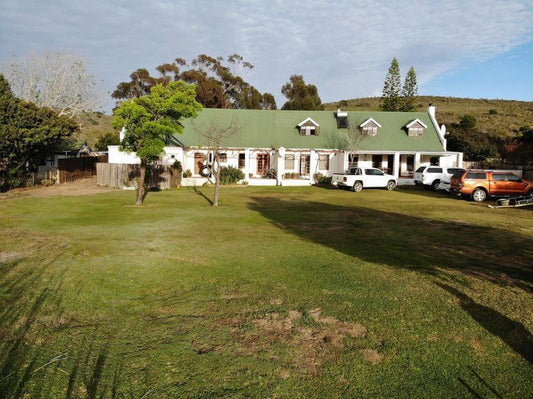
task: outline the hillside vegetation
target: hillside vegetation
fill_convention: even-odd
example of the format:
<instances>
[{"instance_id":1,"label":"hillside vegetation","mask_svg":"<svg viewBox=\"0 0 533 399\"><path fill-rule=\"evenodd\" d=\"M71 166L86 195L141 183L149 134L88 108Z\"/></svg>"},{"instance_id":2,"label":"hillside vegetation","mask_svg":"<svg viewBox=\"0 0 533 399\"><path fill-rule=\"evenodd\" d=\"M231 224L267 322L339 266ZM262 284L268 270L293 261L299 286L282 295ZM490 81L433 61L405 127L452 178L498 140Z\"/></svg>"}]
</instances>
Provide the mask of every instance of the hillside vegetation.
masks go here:
<instances>
[{"instance_id":1,"label":"hillside vegetation","mask_svg":"<svg viewBox=\"0 0 533 399\"><path fill-rule=\"evenodd\" d=\"M92 113L85 113L78 118L78 122L80 126L80 131L74 134L74 139L78 146L86 142L90 148L94 148L96 143L100 137L107 133L115 133L118 137L118 133L111 125L112 116L99 112Z\"/></svg>"},{"instance_id":2,"label":"hillside vegetation","mask_svg":"<svg viewBox=\"0 0 533 399\"><path fill-rule=\"evenodd\" d=\"M417 101L417 111L426 111L428 104L432 103L436 108L437 121L448 126L459 121L461 117L467 114L473 115L477 120L477 126L480 130L493 136L504 137L514 135L519 128L525 126L533 126L533 102L509 100L498 100L427 96L418 96ZM340 108L344 110L380 110L381 97L371 97L346 100L325 104L325 110L334 110Z\"/></svg>"}]
</instances>

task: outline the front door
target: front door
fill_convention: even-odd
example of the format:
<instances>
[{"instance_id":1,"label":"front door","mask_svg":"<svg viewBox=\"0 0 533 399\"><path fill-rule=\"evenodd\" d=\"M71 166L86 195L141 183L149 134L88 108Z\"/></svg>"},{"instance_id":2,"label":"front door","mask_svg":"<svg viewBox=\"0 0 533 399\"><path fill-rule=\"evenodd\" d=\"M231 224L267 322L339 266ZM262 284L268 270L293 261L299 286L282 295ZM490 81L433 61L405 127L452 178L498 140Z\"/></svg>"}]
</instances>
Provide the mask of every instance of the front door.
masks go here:
<instances>
[{"instance_id":1,"label":"front door","mask_svg":"<svg viewBox=\"0 0 533 399\"><path fill-rule=\"evenodd\" d=\"M393 174L394 162L394 155L388 155L387 158L387 173L389 174Z\"/></svg>"},{"instance_id":2,"label":"front door","mask_svg":"<svg viewBox=\"0 0 533 399\"><path fill-rule=\"evenodd\" d=\"M267 172L269 168L269 155L267 154L257 154L257 175L259 175L264 176Z\"/></svg>"},{"instance_id":3,"label":"front door","mask_svg":"<svg viewBox=\"0 0 533 399\"><path fill-rule=\"evenodd\" d=\"M200 174L201 170L203 166L203 154L201 153L195 153L194 158L194 172L196 175Z\"/></svg>"},{"instance_id":4,"label":"front door","mask_svg":"<svg viewBox=\"0 0 533 399\"><path fill-rule=\"evenodd\" d=\"M381 155L372 155L372 167L377 169L381 169L382 165L383 156Z\"/></svg>"}]
</instances>

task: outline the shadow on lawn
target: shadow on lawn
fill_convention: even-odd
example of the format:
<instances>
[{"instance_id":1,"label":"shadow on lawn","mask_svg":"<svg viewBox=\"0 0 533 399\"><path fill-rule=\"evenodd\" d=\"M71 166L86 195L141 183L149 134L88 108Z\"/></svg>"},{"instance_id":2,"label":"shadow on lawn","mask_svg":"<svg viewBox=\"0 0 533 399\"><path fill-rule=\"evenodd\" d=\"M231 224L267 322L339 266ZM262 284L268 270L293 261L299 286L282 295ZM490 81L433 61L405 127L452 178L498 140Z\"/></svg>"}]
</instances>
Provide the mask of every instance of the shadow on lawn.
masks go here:
<instances>
[{"instance_id":1,"label":"shadow on lawn","mask_svg":"<svg viewBox=\"0 0 533 399\"><path fill-rule=\"evenodd\" d=\"M460 274L468 275L503 286L516 286L528 292L533 291L533 259L525 252L530 246L530 238L512 232L455 222L445 222L354 206L343 206L309 201L254 197L249 207L263 215L279 228L307 240L367 261L427 273L442 281L452 281L462 284L468 284L468 280L461 278ZM481 325L493 334L499 336L526 359L531 362L531 335L522 325L487 307L477 304L461 292L442 283L438 285L458 298L462 307Z\"/></svg>"},{"instance_id":2,"label":"shadow on lawn","mask_svg":"<svg viewBox=\"0 0 533 399\"><path fill-rule=\"evenodd\" d=\"M27 397L38 398L58 397L59 393L66 398L80 397L80 392L85 392L84 397L94 399L110 392L116 397L121 391L123 396L129 391L127 385L120 381L120 366L106 364L110 339L97 332L98 328L84 332L81 337L91 337L91 342L87 345L86 338L79 338L80 334L70 334L71 330L84 327L63 322L62 291L63 273L45 274L48 266L55 258L39 266L22 264L20 260L0 262L0 397L6 399ZM47 341L56 334L61 334L68 340L60 350L47 348ZM102 385L104 371L109 375L113 374L112 381Z\"/></svg>"}]
</instances>

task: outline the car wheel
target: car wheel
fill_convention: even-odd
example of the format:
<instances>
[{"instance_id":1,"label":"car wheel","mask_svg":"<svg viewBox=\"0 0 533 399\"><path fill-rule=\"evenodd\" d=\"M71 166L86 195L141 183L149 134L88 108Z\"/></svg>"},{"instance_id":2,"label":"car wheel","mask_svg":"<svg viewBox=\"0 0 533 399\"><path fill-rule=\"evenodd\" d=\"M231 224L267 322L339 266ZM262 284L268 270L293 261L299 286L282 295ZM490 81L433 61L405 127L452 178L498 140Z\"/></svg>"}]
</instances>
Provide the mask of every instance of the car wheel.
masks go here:
<instances>
[{"instance_id":1,"label":"car wheel","mask_svg":"<svg viewBox=\"0 0 533 399\"><path fill-rule=\"evenodd\" d=\"M440 180L436 180L432 183L431 188L433 191L437 191L438 188L440 183Z\"/></svg>"},{"instance_id":2,"label":"car wheel","mask_svg":"<svg viewBox=\"0 0 533 399\"><path fill-rule=\"evenodd\" d=\"M396 182L392 180L390 180L387 184L386 189L390 191L394 190L396 187Z\"/></svg>"},{"instance_id":3,"label":"car wheel","mask_svg":"<svg viewBox=\"0 0 533 399\"><path fill-rule=\"evenodd\" d=\"M487 193L482 189L476 189L472 194L472 199L476 202L484 202L487 197Z\"/></svg>"},{"instance_id":4,"label":"car wheel","mask_svg":"<svg viewBox=\"0 0 533 399\"><path fill-rule=\"evenodd\" d=\"M359 192L363 189L363 185L361 181L356 181L353 186L353 191L355 192Z\"/></svg>"}]
</instances>

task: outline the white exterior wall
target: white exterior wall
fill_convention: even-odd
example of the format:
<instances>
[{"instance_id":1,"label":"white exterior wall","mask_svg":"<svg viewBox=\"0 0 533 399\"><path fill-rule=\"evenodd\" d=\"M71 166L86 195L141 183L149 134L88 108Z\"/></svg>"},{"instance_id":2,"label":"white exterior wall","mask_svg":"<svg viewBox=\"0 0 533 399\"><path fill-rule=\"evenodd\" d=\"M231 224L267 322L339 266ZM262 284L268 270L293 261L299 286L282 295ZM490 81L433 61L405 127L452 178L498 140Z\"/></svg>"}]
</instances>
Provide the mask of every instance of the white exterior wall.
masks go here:
<instances>
[{"instance_id":1,"label":"white exterior wall","mask_svg":"<svg viewBox=\"0 0 533 399\"><path fill-rule=\"evenodd\" d=\"M135 152L128 153L119 150L119 146L108 146L108 163L125 164L140 164L140 159L137 157Z\"/></svg>"}]
</instances>

